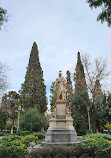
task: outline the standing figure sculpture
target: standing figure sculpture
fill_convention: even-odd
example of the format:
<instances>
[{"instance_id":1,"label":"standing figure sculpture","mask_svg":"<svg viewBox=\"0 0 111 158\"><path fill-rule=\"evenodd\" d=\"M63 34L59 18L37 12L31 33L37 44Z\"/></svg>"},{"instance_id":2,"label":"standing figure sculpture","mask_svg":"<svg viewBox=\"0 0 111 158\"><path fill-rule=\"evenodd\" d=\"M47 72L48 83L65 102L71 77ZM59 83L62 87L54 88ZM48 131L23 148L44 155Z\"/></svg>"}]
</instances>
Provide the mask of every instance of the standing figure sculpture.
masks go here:
<instances>
[{"instance_id":1,"label":"standing figure sculpture","mask_svg":"<svg viewBox=\"0 0 111 158\"><path fill-rule=\"evenodd\" d=\"M67 83L64 77L62 77L62 74L60 70L59 75L59 77L57 78L55 82L54 87L56 91L56 96L57 100L66 100L66 89Z\"/></svg>"}]
</instances>

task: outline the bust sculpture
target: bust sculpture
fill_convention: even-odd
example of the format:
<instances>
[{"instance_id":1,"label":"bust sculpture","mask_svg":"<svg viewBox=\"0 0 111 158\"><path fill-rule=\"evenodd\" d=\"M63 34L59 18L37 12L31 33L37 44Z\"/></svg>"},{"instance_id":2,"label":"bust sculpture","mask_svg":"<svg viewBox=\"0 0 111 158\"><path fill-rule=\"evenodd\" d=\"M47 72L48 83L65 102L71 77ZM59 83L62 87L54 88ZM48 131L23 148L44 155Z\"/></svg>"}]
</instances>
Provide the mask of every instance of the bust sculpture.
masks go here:
<instances>
[{"instance_id":1,"label":"bust sculpture","mask_svg":"<svg viewBox=\"0 0 111 158\"><path fill-rule=\"evenodd\" d=\"M60 70L59 72L59 76L56 80L54 86L54 87L56 91L56 99L59 100L66 100L66 89L67 83L64 77L62 77L62 74Z\"/></svg>"}]
</instances>

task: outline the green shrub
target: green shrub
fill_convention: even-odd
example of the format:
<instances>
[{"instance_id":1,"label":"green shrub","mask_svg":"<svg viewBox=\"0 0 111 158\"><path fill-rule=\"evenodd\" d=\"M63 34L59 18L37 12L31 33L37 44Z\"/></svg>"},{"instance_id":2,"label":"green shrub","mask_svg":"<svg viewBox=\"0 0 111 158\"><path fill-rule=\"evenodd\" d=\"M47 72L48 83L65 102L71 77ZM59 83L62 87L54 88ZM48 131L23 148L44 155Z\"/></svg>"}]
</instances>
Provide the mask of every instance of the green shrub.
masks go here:
<instances>
[{"instance_id":1,"label":"green shrub","mask_svg":"<svg viewBox=\"0 0 111 158\"><path fill-rule=\"evenodd\" d=\"M6 113L1 110L0 111L0 129L4 129L4 128L6 124L6 120L7 122L8 117L7 113Z\"/></svg>"},{"instance_id":2,"label":"green shrub","mask_svg":"<svg viewBox=\"0 0 111 158\"><path fill-rule=\"evenodd\" d=\"M40 140L45 138L45 133L43 132L34 132L33 135L38 137L39 140L40 138Z\"/></svg>"},{"instance_id":3,"label":"green shrub","mask_svg":"<svg viewBox=\"0 0 111 158\"><path fill-rule=\"evenodd\" d=\"M89 158L92 152L90 149L76 148L78 147L70 146L71 147L63 146L45 146L47 147L40 148L35 150L30 153L30 158L40 158L38 157L45 158L49 158L47 157L55 158L57 155L57 158L79 158L79 157L83 158L87 158L88 155L88 158ZM82 157L83 156L85 157Z\"/></svg>"},{"instance_id":4,"label":"green shrub","mask_svg":"<svg viewBox=\"0 0 111 158\"><path fill-rule=\"evenodd\" d=\"M93 156L95 156L95 158L107 158L111 157L111 142L110 138L111 140L111 135L107 134L103 134L99 133L100 134L88 134L81 139L86 141L84 142L82 142L76 145L76 146L81 148L93 150L94 152Z\"/></svg>"},{"instance_id":5,"label":"green shrub","mask_svg":"<svg viewBox=\"0 0 111 158\"><path fill-rule=\"evenodd\" d=\"M31 131L20 131L20 136L24 136L28 135L32 133Z\"/></svg>"},{"instance_id":6,"label":"green shrub","mask_svg":"<svg viewBox=\"0 0 111 158\"><path fill-rule=\"evenodd\" d=\"M111 135L110 134L106 134L98 133L96 134L87 134L80 139L83 140L84 140L88 138L96 138L94 139L99 138L104 138L108 140L111 140Z\"/></svg>"},{"instance_id":7,"label":"green shrub","mask_svg":"<svg viewBox=\"0 0 111 158\"><path fill-rule=\"evenodd\" d=\"M2 132L0 132L0 136L4 136L4 133Z\"/></svg>"},{"instance_id":8,"label":"green shrub","mask_svg":"<svg viewBox=\"0 0 111 158\"><path fill-rule=\"evenodd\" d=\"M28 136L22 137L21 141L23 141L21 142L27 146L29 146L31 141L32 142L38 143L38 137L37 136L29 135Z\"/></svg>"},{"instance_id":9,"label":"green shrub","mask_svg":"<svg viewBox=\"0 0 111 158\"><path fill-rule=\"evenodd\" d=\"M24 144L27 146L29 146L30 142L34 142L37 143L38 141L38 137L36 136L30 135L24 136L26 137L15 135L10 136L12 135L8 136L4 136L2 140L2 143L9 146L9 145L13 145L14 143L14 145L19 143Z\"/></svg>"},{"instance_id":10,"label":"green shrub","mask_svg":"<svg viewBox=\"0 0 111 158\"><path fill-rule=\"evenodd\" d=\"M12 141L16 139L20 139L20 136L16 135L10 135L8 136L4 136L2 140L7 141Z\"/></svg>"},{"instance_id":11,"label":"green shrub","mask_svg":"<svg viewBox=\"0 0 111 158\"><path fill-rule=\"evenodd\" d=\"M22 136L14 135L10 136L12 135L8 136L4 136L3 139L0 140L0 158L25 158L25 156L28 152L28 147L30 146L30 142L38 143L38 138L37 136L29 135L24 137Z\"/></svg>"},{"instance_id":12,"label":"green shrub","mask_svg":"<svg viewBox=\"0 0 111 158\"><path fill-rule=\"evenodd\" d=\"M7 126L9 125L5 126L5 130L11 130L11 126Z\"/></svg>"},{"instance_id":13,"label":"green shrub","mask_svg":"<svg viewBox=\"0 0 111 158\"><path fill-rule=\"evenodd\" d=\"M0 146L0 158L25 158L26 152L22 149L18 148L15 146L14 145L6 147L7 146L1 145Z\"/></svg>"},{"instance_id":14,"label":"green shrub","mask_svg":"<svg viewBox=\"0 0 111 158\"><path fill-rule=\"evenodd\" d=\"M46 120L46 119L45 115L39 113L37 109L35 108L30 108L27 112L22 115L20 119L20 126L21 130L34 131L36 132L41 130L42 127L44 127Z\"/></svg>"}]
</instances>

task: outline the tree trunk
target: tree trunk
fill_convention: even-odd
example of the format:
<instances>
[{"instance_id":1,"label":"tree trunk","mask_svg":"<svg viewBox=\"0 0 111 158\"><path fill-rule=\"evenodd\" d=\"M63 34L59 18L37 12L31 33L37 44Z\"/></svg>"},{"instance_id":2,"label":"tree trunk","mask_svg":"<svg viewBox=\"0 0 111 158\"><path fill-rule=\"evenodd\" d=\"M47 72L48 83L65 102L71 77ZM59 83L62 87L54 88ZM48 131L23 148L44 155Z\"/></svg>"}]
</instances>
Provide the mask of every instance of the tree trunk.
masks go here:
<instances>
[{"instance_id":1,"label":"tree trunk","mask_svg":"<svg viewBox=\"0 0 111 158\"><path fill-rule=\"evenodd\" d=\"M12 135L13 133L13 126L12 124L11 133Z\"/></svg>"}]
</instances>

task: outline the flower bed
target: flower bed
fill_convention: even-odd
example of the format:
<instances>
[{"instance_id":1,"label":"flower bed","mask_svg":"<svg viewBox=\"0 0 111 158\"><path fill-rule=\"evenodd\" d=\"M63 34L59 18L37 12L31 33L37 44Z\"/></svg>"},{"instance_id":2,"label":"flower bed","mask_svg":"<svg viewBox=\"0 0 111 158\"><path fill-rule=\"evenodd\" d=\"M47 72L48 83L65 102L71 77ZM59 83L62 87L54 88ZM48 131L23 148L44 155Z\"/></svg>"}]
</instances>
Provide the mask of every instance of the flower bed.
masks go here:
<instances>
[{"instance_id":1,"label":"flower bed","mask_svg":"<svg viewBox=\"0 0 111 158\"><path fill-rule=\"evenodd\" d=\"M25 157L28 152L28 147L30 144L30 142L33 142L37 144L38 142L38 138L37 136L29 135L24 137L15 135L13 136L3 137L2 141L1 139L0 142L0 158L25 158Z\"/></svg>"}]
</instances>

